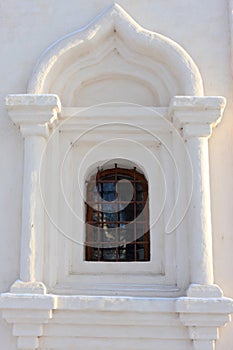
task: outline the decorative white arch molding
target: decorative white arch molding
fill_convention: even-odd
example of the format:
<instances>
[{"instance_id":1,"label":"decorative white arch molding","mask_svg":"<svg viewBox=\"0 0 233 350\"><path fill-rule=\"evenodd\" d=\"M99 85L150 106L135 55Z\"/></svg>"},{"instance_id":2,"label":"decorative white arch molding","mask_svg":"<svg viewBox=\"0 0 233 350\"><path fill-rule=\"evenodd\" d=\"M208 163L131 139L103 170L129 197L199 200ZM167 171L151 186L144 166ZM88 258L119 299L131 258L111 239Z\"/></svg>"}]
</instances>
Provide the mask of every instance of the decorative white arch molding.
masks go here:
<instances>
[{"instance_id":1,"label":"decorative white arch molding","mask_svg":"<svg viewBox=\"0 0 233 350\"><path fill-rule=\"evenodd\" d=\"M36 66L28 85L28 93L38 94L45 93L54 93L58 94L64 106L73 106L84 105L80 101L76 101L75 96L79 96L83 89L100 81L109 80L112 86L115 80L121 78L123 84L133 79L134 84L137 82L146 89L147 95L150 91L151 99L145 104L160 106L167 106L172 97L178 95L203 96L202 80L197 67L185 50L173 41L159 34L146 30L136 23L118 4L114 4L104 11L85 27L58 40L43 53ZM107 101L102 99L93 102L89 94L89 105ZM112 95L107 95L108 101L114 101L115 90ZM129 100L126 102L144 102L139 100ZM139 94L143 91L139 90Z\"/></svg>"},{"instance_id":2,"label":"decorative white arch molding","mask_svg":"<svg viewBox=\"0 0 233 350\"><path fill-rule=\"evenodd\" d=\"M21 259L19 280L15 281L9 292L0 296L0 307L3 311L3 318L13 325L13 331L19 349L43 350L56 349L70 350L79 348L94 349L150 350L155 349L213 350L215 341L218 337L218 328L228 322L233 311L233 300L223 297L222 292L214 282L213 272L208 157L208 140L214 127L220 123L225 105L224 97L204 97L201 77L195 63L181 47L169 39L141 28L119 5L115 4L103 12L84 28L63 38L48 49L41 57L30 80L27 94L8 96L6 102L9 115L15 125L19 127L24 141L24 175L22 209ZM83 256L83 249L72 244L76 236L64 237L55 224L59 222L63 229L74 228L74 232L84 245L85 223L73 219L62 196L64 189L75 209L84 212L84 202L81 195L85 190L86 174L103 161L112 161L119 158L122 166L130 162L139 166L147 176L150 197L149 208L151 213L160 212L157 204L163 200L162 185L163 174L168 190L168 198L164 205L163 216L154 232L151 228L151 261L134 265L127 262L119 267L115 264L86 262ZM173 226L173 235L166 235L165 221L171 213L170 205L174 207L173 216L174 221L183 213L182 224ZM80 193L75 189L76 169L80 170L81 178ZM62 191L58 174L64 175ZM193 181L190 188L190 169L193 175ZM81 134L87 136L78 143ZM177 167L171 167L174 159ZM189 203L189 212L184 210ZM194 191L189 199L190 189ZM100 106L91 106L100 102Z\"/></svg>"}]
</instances>

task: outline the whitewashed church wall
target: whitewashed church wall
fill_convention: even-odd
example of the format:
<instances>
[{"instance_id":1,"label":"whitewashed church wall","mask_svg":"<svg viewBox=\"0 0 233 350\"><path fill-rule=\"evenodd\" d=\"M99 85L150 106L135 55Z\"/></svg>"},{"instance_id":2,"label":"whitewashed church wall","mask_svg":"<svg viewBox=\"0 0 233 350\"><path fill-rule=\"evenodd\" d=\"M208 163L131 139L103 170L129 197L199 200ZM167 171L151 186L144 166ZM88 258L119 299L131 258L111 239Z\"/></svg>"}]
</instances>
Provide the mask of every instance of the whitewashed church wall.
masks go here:
<instances>
[{"instance_id":1,"label":"whitewashed church wall","mask_svg":"<svg viewBox=\"0 0 233 350\"><path fill-rule=\"evenodd\" d=\"M180 0L176 1L162 0L118 0L119 4L142 26L165 35L179 43L191 56L198 66L203 79L205 95L217 95L226 97L227 104L221 124L214 130L210 143L210 171L212 210L214 265L215 282L223 289L226 296L233 297L233 261L232 257L233 245L233 199L233 154L232 150L233 138L233 98L233 81L231 69L231 47L229 5L231 1L215 0L196 1L192 0ZM1 56L0 75L1 79L0 90L0 128L1 140L0 159L1 163L0 202L0 292L6 292L19 275L19 254L21 227L21 206L23 163L23 141L17 128L13 126L6 112L4 100L5 96L12 93L25 93L30 75L37 59L43 50L63 35L78 29L85 25L113 1L107 0L93 0L89 1L77 0L64 1L20 0L0 0L0 38ZM11 327L1 320L0 327L0 349L16 350L16 339L12 336ZM221 336L216 346L216 350L229 350L233 345L233 322L221 330Z\"/></svg>"}]
</instances>

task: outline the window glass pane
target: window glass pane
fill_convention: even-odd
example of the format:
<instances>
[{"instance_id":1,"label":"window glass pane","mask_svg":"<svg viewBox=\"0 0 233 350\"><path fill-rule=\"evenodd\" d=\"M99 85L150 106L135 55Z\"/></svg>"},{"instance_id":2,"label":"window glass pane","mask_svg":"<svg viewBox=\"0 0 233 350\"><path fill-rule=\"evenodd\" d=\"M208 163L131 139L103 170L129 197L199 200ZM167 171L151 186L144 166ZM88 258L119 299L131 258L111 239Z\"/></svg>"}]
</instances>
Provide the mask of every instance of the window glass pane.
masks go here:
<instances>
[{"instance_id":1,"label":"window glass pane","mask_svg":"<svg viewBox=\"0 0 233 350\"><path fill-rule=\"evenodd\" d=\"M95 185L92 179L88 185L88 189L87 197L92 199L87 208L87 223L89 223L86 236L86 260L91 261L149 261L150 257L149 248L150 250L149 232L144 233L148 226L149 215L147 207L145 207L145 203L147 196L147 183L142 174L137 173L135 169L131 170L116 168L98 172L97 177L97 184Z\"/></svg>"}]
</instances>

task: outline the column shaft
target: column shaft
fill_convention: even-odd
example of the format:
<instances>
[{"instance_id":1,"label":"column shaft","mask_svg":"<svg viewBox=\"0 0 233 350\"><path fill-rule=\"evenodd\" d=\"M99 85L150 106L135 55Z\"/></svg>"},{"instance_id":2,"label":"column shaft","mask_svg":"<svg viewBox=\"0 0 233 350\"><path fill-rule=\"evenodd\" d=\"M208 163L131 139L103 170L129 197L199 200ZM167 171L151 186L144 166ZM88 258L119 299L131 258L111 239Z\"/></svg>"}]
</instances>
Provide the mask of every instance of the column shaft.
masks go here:
<instances>
[{"instance_id":1,"label":"column shaft","mask_svg":"<svg viewBox=\"0 0 233 350\"><path fill-rule=\"evenodd\" d=\"M208 137L192 137L187 140L187 146L192 160L193 172L193 187L192 198L189 211L190 219L190 244L191 266L191 283L198 284L213 284L212 243L210 201L209 174Z\"/></svg>"},{"instance_id":2,"label":"column shaft","mask_svg":"<svg viewBox=\"0 0 233 350\"><path fill-rule=\"evenodd\" d=\"M41 161L46 141L44 137L40 136L25 136L24 161L24 171L23 194L22 221L21 252L20 275L20 279L25 282L41 281L42 279L43 260L44 222L44 210L41 197L40 188L40 169Z\"/></svg>"}]
</instances>

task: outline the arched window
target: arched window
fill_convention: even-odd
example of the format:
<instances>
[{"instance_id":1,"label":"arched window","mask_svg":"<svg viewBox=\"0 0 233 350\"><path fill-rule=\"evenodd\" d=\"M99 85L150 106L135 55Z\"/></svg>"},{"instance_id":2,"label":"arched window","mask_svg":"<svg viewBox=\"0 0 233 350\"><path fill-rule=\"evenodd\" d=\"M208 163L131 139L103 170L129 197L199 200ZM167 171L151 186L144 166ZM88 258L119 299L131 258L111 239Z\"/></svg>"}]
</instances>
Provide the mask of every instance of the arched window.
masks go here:
<instances>
[{"instance_id":1,"label":"arched window","mask_svg":"<svg viewBox=\"0 0 233 350\"><path fill-rule=\"evenodd\" d=\"M115 164L115 168L98 171L96 175L91 177L87 186L86 217L86 242L85 261L131 262L150 261L150 244L149 223L148 200L148 184L145 176L137 171L136 168L132 169L119 168Z\"/></svg>"}]
</instances>

